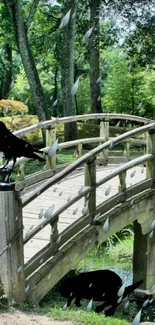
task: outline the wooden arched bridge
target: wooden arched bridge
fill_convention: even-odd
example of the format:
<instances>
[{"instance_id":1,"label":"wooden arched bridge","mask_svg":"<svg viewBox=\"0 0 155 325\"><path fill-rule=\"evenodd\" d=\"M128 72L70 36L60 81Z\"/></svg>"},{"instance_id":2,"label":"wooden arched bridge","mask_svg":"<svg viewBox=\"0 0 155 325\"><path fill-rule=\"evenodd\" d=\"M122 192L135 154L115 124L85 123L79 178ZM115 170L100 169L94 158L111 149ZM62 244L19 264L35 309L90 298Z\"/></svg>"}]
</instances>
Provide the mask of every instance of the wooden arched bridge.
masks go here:
<instances>
[{"instance_id":1,"label":"wooden arched bridge","mask_svg":"<svg viewBox=\"0 0 155 325\"><path fill-rule=\"evenodd\" d=\"M43 122L18 131L14 134L20 136L39 128L46 128L46 151L56 139L56 124L77 121L100 119L100 136L96 138L79 139L74 141L58 144L58 151L62 148L75 147L78 156L74 162L67 165L56 165L56 155L52 158L47 158L46 169L25 177L23 167L24 157L18 160L19 169L18 182L6 184L0 182L0 276L9 300L24 301L27 297L39 302L49 290L72 268L97 245L107 240L107 238L134 221L133 275L135 280L144 279L144 288L148 289L155 284L155 236L154 232L155 220L155 122L144 118L130 115L104 114L105 113L69 117ZM110 120L126 120L139 122L142 126L130 130L113 138L109 138L109 124ZM144 147L144 154L139 155L138 150L135 158L130 156L130 146L131 142L138 143ZM111 157L111 153L114 147L122 142L125 148L123 156ZM82 155L82 146L86 143L96 143L97 147Z\"/></svg>"}]
</instances>

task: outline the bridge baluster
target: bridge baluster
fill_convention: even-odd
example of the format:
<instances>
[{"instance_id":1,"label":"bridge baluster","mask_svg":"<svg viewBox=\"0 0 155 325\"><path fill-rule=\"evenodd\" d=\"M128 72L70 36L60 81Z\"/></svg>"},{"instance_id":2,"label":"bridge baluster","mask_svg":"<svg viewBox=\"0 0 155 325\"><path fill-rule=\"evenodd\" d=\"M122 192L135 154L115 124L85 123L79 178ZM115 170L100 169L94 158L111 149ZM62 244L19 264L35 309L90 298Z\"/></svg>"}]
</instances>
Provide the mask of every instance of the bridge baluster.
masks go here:
<instances>
[{"instance_id":1,"label":"bridge baluster","mask_svg":"<svg viewBox=\"0 0 155 325\"><path fill-rule=\"evenodd\" d=\"M82 143L79 143L77 147L77 151L78 157L79 159L82 155L82 146L83 148Z\"/></svg>"},{"instance_id":2,"label":"bridge baluster","mask_svg":"<svg viewBox=\"0 0 155 325\"><path fill-rule=\"evenodd\" d=\"M146 166L146 177L148 178L152 178L152 187L155 188L155 130L153 129L151 130L147 133L147 138L146 149L147 153L151 153L153 156L153 160L151 160L147 161Z\"/></svg>"},{"instance_id":3,"label":"bridge baluster","mask_svg":"<svg viewBox=\"0 0 155 325\"><path fill-rule=\"evenodd\" d=\"M109 140L109 119L105 119L105 120L100 122L100 137L104 138L104 142L105 142ZM105 162L104 160L104 165L107 165L108 163L108 149L105 149L104 151L100 153L100 157L103 158L104 158Z\"/></svg>"},{"instance_id":4,"label":"bridge baluster","mask_svg":"<svg viewBox=\"0 0 155 325\"><path fill-rule=\"evenodd\" d=\"M51 147L52 145L56 140L56 130L55 126L49 126L46 130L46 147ZM55 155L52 157L47 156L46 159L47 168L49 169L53 169L56 168L56 155Z\"/></svg>"},{"instance_id":5,"label":"bridge baluster","mask_svg":"<svg viewBox=\"0 0 155 325\"><path fill-rule=\"evenodd\" d=\"M59 236L58 227L58 218L59 220L58 216L57 219L55 219L51 224L50 222L51 228L50 243L52 243L56 241Z\"/></svg>"},{"instance_id":6,"label":"bridge baluster","mask_svg":"<svg viewBox=\"0 0 155 325\"><path fill-rule=\"evenodd\" d=\"M126 189L126 172L121 172L119 175L119 182L120 182L118 190L120 192L124 192Z\"/></svg>"},{"instance_id":7,"label":"bridge baluster","mask_svg":"<svg viewBox=\"0 0 155 325\"><path fill-rule=\"evenodd\" d=\"M127 140L124 144L124 156L128 159L126 160L130 160L130 142L128 141Z\"/></svg>"},{"instance_id":8,"label":"bridge baluster","mask_svg":"<svg viewBox=\"0 0 155 325\"><path fill-rule=\"evenodd\" d=\"M95 162L96 158L91 158L87 163L85 167L85 186L89 186L93 189L92 190L89 195L88 202L88 210L92 217L93 219L93 214L96 210L96 176L96 164ZM92 221L91 219L90 222Z\"/></svg>"},{"instance_id":9,"label":"bridge baluster","mask_svg":"<svg viewBox=\"0 0 155 325\"><path fill-rule=\"evenodd\" d=\"M17 181L19 181L24 180L25 176L24 168L24 164L22 162L20 165L19 163L18 170Z\"/></svg>"}]
</instances>

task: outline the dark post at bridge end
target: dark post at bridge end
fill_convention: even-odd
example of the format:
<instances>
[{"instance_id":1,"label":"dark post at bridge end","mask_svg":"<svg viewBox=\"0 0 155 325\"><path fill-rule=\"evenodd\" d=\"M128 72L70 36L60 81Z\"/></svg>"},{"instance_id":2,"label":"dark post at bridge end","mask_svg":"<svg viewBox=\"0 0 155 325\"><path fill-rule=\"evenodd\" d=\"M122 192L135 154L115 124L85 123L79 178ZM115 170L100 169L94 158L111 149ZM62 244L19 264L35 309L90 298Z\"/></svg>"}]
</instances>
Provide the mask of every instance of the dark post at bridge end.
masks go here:
<instances>
[{"instance_id":1,"label":"dark post at bridge end","mask_svg":"<svg viewBox=\"0 0 155 325\"><path fill-rule=\"evenodd\" d=\"M1 182L0 185L0 277L9 301L13 299L17 302L18 301L26 301L25 286L24 265L23 242L23 230L22 209L19 198L19 192L15 192L15 183L5 183Z\"/></svg>"},{"instance_id":2,"label":"dark post at bridge end","mask_svg":"<svg viewBox=\"0 0 155 325\"><path fill-rule=\"evenodd\" d=\"M15 190L15 182L10 182L8 183L4 182L0 182L0 191L11 191Z\"/></svg>"}]
</instances>

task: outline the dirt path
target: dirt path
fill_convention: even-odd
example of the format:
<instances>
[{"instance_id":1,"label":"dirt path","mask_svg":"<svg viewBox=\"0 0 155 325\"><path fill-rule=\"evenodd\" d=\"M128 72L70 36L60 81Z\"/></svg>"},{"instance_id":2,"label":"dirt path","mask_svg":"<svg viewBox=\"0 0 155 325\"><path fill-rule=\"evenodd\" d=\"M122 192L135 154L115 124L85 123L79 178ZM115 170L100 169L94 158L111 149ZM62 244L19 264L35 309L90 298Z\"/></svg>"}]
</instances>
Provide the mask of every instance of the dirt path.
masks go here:
<instances>
[{"instance_id":1,"label":"dirt path","mask_svg":"<svg viewBox=\"0 0 155 325\"><path fill-rule=\"evenodd\" d=\"M45 315L32 312L23 312L16 309L11 308L8 312L6 311L0 311L0 325L74 325L76 324L69 321L56 321L49 317L45 316Z\"/></svg>"}]
</instances>

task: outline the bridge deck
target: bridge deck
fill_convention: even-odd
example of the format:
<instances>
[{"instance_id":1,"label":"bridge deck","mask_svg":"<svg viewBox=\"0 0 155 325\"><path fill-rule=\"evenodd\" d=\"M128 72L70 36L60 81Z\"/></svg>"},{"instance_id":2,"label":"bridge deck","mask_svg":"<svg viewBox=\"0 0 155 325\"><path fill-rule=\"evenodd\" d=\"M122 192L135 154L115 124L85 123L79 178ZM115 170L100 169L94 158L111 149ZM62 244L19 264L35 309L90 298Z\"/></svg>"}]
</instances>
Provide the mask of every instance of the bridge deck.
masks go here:
<instances>
[{"instance_id":1,"label":"bridge deck","mask_svg":"<svg viewBox=\"0 0 155 325\"><path fill-rule=\"evenodd\" d=\"M48 208L54 204L54 212L58 210L61 206L65 204L68 198L73 196L78 193L79 189L84 185L84 169L79 169L73 173L64 180L58 184L50 188L34 200L23 209L24 236L30 227L34 228L42 222L43 218L39 219L39 213L42 208L44 213ZM51 229L50 224L42 230L31 240L24 246L24 250L25 262L46 245L48 244L50 236ZM82 198L63 213L59 216L59 220L58 227L59 233L65 229L73 222L82 215L82 210L84 203L84 198ZM118 192L118 186L119 182L117 176L110 181L104 184L97 189L97 205L101 203L105 197L105 200ZM127 172L127 187L141 180L145 179L145 173L146 172L142 173L142 167L135 167ZM111 173L119 165L111 165L107 166L102 166L97 168L97 180L102 179L106 175ZM105 196L105 190L110 186L111 184L111 190L108 196ZM133 170L137 170L133 178L130 176Z\"/></svg>"}]
</instances>

